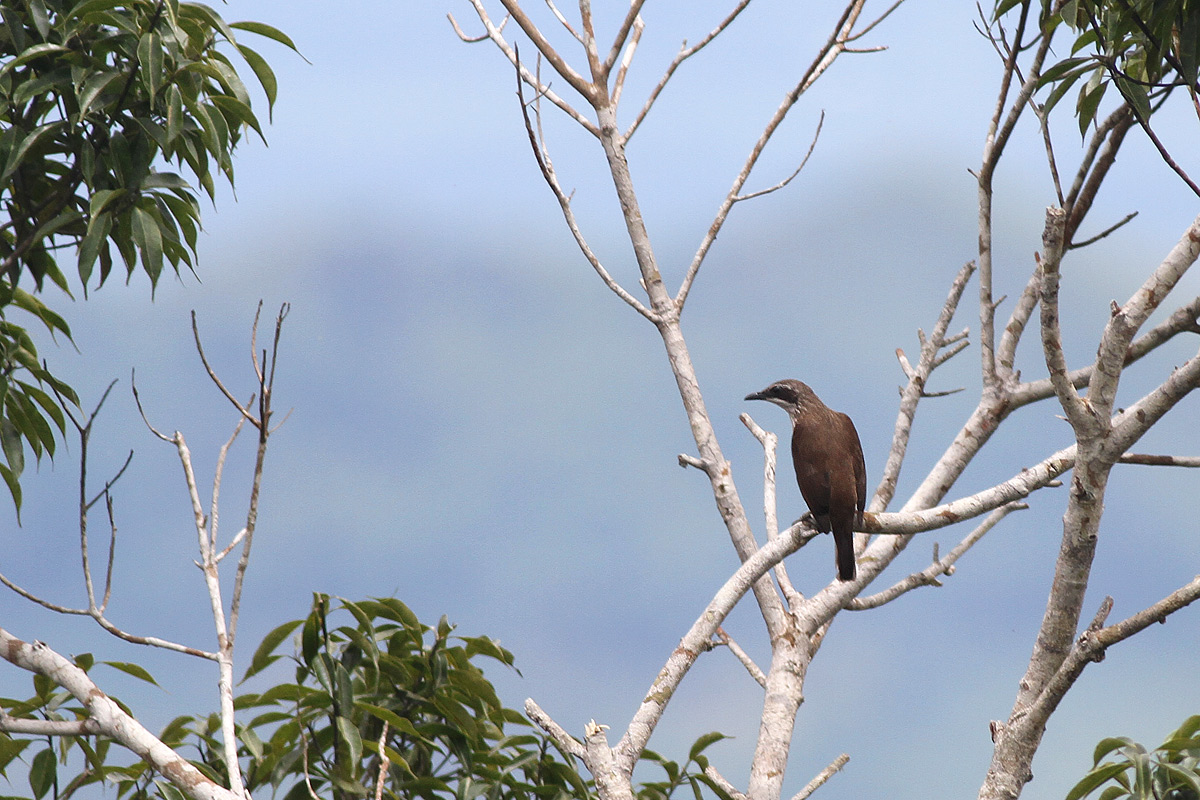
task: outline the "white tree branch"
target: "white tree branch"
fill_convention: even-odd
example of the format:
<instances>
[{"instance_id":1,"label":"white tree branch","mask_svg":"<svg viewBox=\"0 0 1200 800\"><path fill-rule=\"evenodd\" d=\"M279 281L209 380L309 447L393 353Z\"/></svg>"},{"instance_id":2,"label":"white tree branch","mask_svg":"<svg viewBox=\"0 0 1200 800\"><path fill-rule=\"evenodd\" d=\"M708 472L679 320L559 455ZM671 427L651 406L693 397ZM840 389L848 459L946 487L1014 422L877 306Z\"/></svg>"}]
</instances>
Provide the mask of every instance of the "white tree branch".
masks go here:
<instances>
[{"instance_id":1,"label":"white tree branch","mask_svg":"<svg viewBox=\"0 0 1200 800\"><path fill-rule=\"evenodd\" d=\"M26 643L0 627L0 657L23 669L43 675L68 691L82 704L97 732L112 738L144 760L188 797L197 800L242 800L242 794L225 789L209 779L181 756L165 745L123 710L91 681L84 671L41 642Z\"/></svg>"},{"instance_id":2,"label":"white tree branch","mask_svg":"<svg viewBox=\"0 0 1200 800\"><path fill-rule=\"evenodd\" d=\"M805 800L809 797L835 774L843 768L850 758L848 754L843 753L836 758L816 776L799 792L791 800Z\"/></svg>"},{"instance_id":3,"label":"white tree branch","mask_svg":"<svg viewBox=\"0 0 1200 800\"><path fill-rule=\"evenodd\" d=\"M604 266L585 238L578 224L571 206L571 199L560 185L551 160L543 142L536 134L523 93L522 82L518 79L517 90L526 129L535 158L545 181L558 201L566 223L580 250L596 273L610 290L640 314L653 322L657 320L657 315L649 309L617 282ZM535 114L540 118L539 96L534 101Z\"/></svg>"},{"instance_id":4,"label":"white tree branch","mask_svg":"<svg viewBox=\"0 0 1200 800\"><path fill-rule=\"evenodd\" d=\"M716 633L719 642L727 648L743 666L756 683L765 688L766 684L766 677L762 670L753 660L722 627L718 626Z\"/></svg>"},{"instance_id":5,"label":"white tree branch","mask_svg":"<svg viewBox=\"0 0 1200 800\"><path fill-rule=\"evenodd\" d=\"M856 597L844 607L849 610L862 610L879 607L918 587L925 586L940 586L939 576L950 575L954 572L954 564L977 542L1006 516L1013 511L1029 507L1025 503L1012 502L995 509L955 547L945 557L939 558L935 543L933 562L925 569L910 575L883 591L867 597Z\"/></svg>"},{"instance_id":6,"label":"white tree branch","mask_svg":"<svg viewBox=\"0 0 1200 800\"><path fill-rule=\"evenodd\" d=\"M778 437L773 433L767 432L755 423L748 413L739 414L740 420L760 443L764 451L764 520L768 542L778 536L777 502L776 497L776 457ZM795 589L788 576L785 564L781 561L775 568L775 573L781 589L791 608L797 608L803 598Z\"/></svg>"},{"instance_id":7,"label":"white tree branch","mask_svg":"<svg viewBox=\"0 0 1200 800\"><path fill-rule=\"evenodd\" d=\"M536 92L546 98L590 133L598 137L599 133L595 123L585 117L563 98L546 86L542 84L520 63L514 48L504 37L500 27L493 24L486 11L481 0L469 0L485 27L486 33L485 37L471 39L459 32L464 41L480 41L484 38L490 39L518 71L523 81L534 88ZM451 17L451 22L458 32L458 26Z\"/></svg>"}]
</instances>

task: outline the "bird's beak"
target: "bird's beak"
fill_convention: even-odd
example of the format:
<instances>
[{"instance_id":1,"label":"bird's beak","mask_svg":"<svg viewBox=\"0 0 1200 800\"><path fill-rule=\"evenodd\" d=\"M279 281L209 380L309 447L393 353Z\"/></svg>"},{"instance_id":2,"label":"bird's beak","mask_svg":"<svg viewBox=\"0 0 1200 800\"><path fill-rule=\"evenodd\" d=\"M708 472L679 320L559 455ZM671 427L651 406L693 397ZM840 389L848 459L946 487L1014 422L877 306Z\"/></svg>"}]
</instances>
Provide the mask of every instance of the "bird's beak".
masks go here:
<instances>
[{"instance_id":1,"label":"bird's beak","mask_svg":"<svg viewBox=\"0 0 1200 800\"><path fill-rule=\"evenodd\" d=\"M765 400L766 398L764 397L762 392L755 392L748 395L743 399L747 401L752 400Z\"/></svg>"}]
</instances>

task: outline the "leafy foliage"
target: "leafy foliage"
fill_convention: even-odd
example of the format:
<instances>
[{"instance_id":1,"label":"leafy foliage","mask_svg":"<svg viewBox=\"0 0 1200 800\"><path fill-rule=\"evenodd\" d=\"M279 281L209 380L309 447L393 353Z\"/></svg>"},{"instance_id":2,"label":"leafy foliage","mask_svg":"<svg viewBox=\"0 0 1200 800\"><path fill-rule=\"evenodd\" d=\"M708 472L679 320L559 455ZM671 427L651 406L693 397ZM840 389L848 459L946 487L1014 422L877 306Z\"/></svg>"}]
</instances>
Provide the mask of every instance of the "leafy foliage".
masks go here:
<instances>
[{"instance_id":1,"label":"leafy foliage","mask_svg":"<svg viewBox=\"0 0 1200 800\"><path fill-rule=\"evenodd\" d=\"M66 322L33 296L49 281L70 296L70 284L58 253L70 251L84 292L105 282L118 259L130 277L139 264L155 286L165 266L194 269L201 210L193 184L214 197L216 174L233 183L232 155L247 128L263 135L248 92L225 48L248 64L272 107L278 90L275 77L264 57L235 38L235 30L248 31L296 49L286 34L257 22L227 23L207 5L167 0L31 0L0 5L0 203L6 214L0 218L0 438L4 460L0 470L19 511L25 445L37 456L54 453L55 428L65 430L61 402L78 403L72 390L47 372L24 327L8 319L14 308L36 317L53 335L72 336Z\"/></svg>"},{"instance_id":2,"label":"leafy foliage","mask_svg":"<svg viewBox=\"0 0 1200 800\"><path fill-rule=\"evenodd\" d=\"M1060 4L1042 3L1041 28L1048 35L1061 24L1076 34L1070 55L1045 70L1040 77L1039 87L1051 87L1043 106L1047 113L1078 83L1083 82L1077 96L1076 111L1081 133L1095 122L1100 103L1109 87L1113 85L1142 121L1148 121L1157 105L1174 90L1183 86L1194 96L1200 71L1200 4L1192 0L1071 0ZM1029 5L1028 0L998 0L994 13L995 19L1016 8Z\"/></svg>"},{"instance_id":3,"label":"leafy foliage","mask_svg":"<svg viewBox=\"0 0 1200 800\"><path fill-rule=\"evenodd\" d=\"M481 657L512 667L513 656L487 637L458 637L444 616L435 627L425 626L402 602L391 598L353 602L340 600L335 611L330 596L317 594L308 618L284 624L268 635L252 659L246 676L260 672L281 657L277 652L284 640L299 628L299 649L291 658L295 665L295 682L276 685L265 693L240 696L237 707L257 714L245 727L242 743L249 761L245 776L251 789L268 784L288 799L309 797L309 786L321 796L355 797L373 793L382 771L385 796L450 800L484 796L492 800L590 798L590 789L518 711L504 707L476 662ZM210 768L220 770L215 741L205 743Z\"/></svg>"},{"instance_id":4,"label":"leafy foliage","mask_svg":"<svg viewBox=\"0 0 1200 800\"><path fill-rule=\"evenodd\" d=\"M1106 738L1095 747L1093 767L1068 794L1066 800L1079 800L1106 784L1111 784L1099 794L1100 800L1116 800L1127 796L1136 800L1200 800L1200 714L1189 718L1156 749L1150 753L1140 744L1125 737ZM1110 756L1117 760L1106 761Z\"/></svg>"},{"instance_id":5,"label":"leafy foliage","mask_svg":"<svg viewBox=\"0 0 1200 800\"><path fill-rule=\"evenodd\" d=\"M421 623L409 608L394 597L353 602L316 593L308 618L283 623L268 634L253 656L245 677L257 676L283 660L292 662L294 681L237 697L234 704L244 721L238 725L239 750L246 787L252 792L293 800L373 797L383 772L383 797L428 800L595 800L593 781L582 779L575 759L564 754L519 712L503 705L478 663L483 658L513 668L513 655L488 637L461 637L444 617L433 627ZM97 737L24 738L0 736L0 777L36 743L29 765L31 796L38 800L56 788L58 798L98 782L116 785L118 797L134 800L183 796L144 762L118 764L110 741ZM664 778L639 784L638 800L671 800L677 788L686 787L697 800L706 786L721 800L731 798L702 772L709 765L703 751L725 736L709 732L694 743L683 766L647 750L642 761L660 767ZM160 741L179 752L197 754L190 762L212 779L227 786L218 715L176 717L160 734ZM83 720L87 715L71 696L41 676L34 676L35 695L25 701L0 698L0 707L17 719ZM77 747L85 765L63 787L58 783L69 753ZM121 661L104 664L157 686L153 677L142 667ZM86 672L94 660L86 654L75 659ZM295 639L297 647L290 655L279 652Z\"/></svg>"}]
</instances>

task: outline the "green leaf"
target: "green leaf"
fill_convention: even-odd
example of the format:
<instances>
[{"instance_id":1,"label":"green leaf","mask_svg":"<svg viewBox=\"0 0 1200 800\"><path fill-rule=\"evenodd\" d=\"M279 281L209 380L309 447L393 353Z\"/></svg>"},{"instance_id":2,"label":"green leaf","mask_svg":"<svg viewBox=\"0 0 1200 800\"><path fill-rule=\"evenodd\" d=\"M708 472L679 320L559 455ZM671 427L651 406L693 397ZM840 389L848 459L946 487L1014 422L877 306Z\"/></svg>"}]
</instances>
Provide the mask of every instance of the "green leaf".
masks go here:
<instances>
[{"instance_id":1,"label":"green leaf","mask_svg":"<svg viewBox=\"0 0 1200 800\"><path fill-rule=\"evenodd\" d=\"M53 334L55 330L61 331L70 339L71 333L65 320L46 306L40 299L19 288L14 288L11 302L18 307L38 317Z\"/></svg>"},{"instance_id":2,"label":"green leaf","mask_svg":"<svg viewBox=\"0 0 1200 800\"><path fill-rule=\"evenodd\" d=\"M157 32L151 31L140 36L138 47L138 60L140 68L140 76L146 88L152 107L156 96L163 83L163 62L164 56L161 37Z\"/></svg>"},{"instance_id":3,"label":"green leaf","mask_svg":"<svg viewBox=\"0 0 1200 800\"><path fill-rule=\"evenodd\" d=\"M1169 739L1186 738L1194 737L1200 730L1200 715L1193 715L1183 722L1184 723L1170 735ZM1200 13L1196 16L1200 17Z\"/></svg>"},{"instance_id":4,"label":"green leaf","mask_svg":"<svg viewBox=\"0 0 1200 800\"><path fill-rule=\"evenodd\" d=\"M113 203L124 198L127 193L125 189L117 189L115 190L100 190L93 193L89 199L89 215L93 219L109 208Z\"/></svg>"},{"instance_id":5,"label":"green leaf","mask_svg":"<svg viewBox=\"0 0 1200 800\"><path fill-rule=\"evenodd\" d=\"M0 440L7 464L15 476L19 476L24 471L24 446L20 430L9 417L0 418ZM14 409L9 405L8 412L9 416L13 414Z\"/></svg>"},{"instance_id":6,"label":"green leaf","mask_svg":"<svg viewBox=\"0 0 1200 800\"><path fill-rule=\"evenodd\" d=\"M140 185L142 190L165 188L172 189L187 190L191 188L187 181L176 173L168 172L150 171Z\"/></svg>"},{"instance_id":7,"label":"green leaf","mask_svg":"<svg viewBox=\"0 0 1200 800\"><path fill-rule=\"evenodd\" d=\"M722 733L714 731L703 735L696 740L689 751L689 761L696 761L698 756L711 745L716 742L730 737Z\"/></svg>"},{"instance_id":8,"label":"green leaf","mask_svg":"<svg viewBox=\"0 0 1200 800\"><path fill-rule=\"evenodd\" d=\"M257 119L248 105L232 97L224 95L213 95L210 100L217 108L221 110L227 119L231 118L235 123L248 125L265 141L265 136Z\"/></svg>"},{"instance_id":9,"label":"green leaf","mask_svg":"<svg viewBox=\"0 0 1200 800\"><path fill-rule=\"evenodd\" d=\"M1160 763L1157 768L1167 777L1169 785L1173 788L1180 788L1185 789L1190 797L1200 796L1200 777L1195 770L1168 763Z\"/></svg>"},{"instance_id":10,"label":"green leaf","mask_svg":"<svg viewBox=\"0 0 1200 800\"><path fill-rule=\"evenodd\" d=\"M171 783L165 780L156 778L153 782L156 790L165 800L188 800L187 796Z\"/></svg>"},{"instance_id":11,"label":"green leaf","mask_svg":"<svg viewBox=\"0 0 1200 800\"><path fill-rule=\"evenodd\" d=\"M1099 104L1105 92L1107 86L1107 82L1101 82L1102 73L1098 70L1081 90L1077 103L1077 113L1081 136L1085 136L1088 128L1092 123L1096 115Z\"/></svg>"},{"instance_id":12,"label":"green leaf","mask_svg":"<svg viewBox=\"0 0 1200 800\"><path fill-rule=\"evenodd\" d=\"M183 105L182 94L178 85L172 83L167 91L167 141L169 145L175 141L181 131L183 122Z\"/></svg>"},{"instance_id":13,"label":"green leaf","mask_svg":"<svg viewBox=\"0 0 1200 800\"><path fill-rule=\"evenodd\" d=\"M30 766L29 779L30 786L35 798L40 798L46 795L54 784L56 776L56 761L53 748L47 748L37 753L34 757Z\"/></svg>"},{"instance_id":14,"label":"green leaf","mask_svg":"<svg viewBox=\"0 0 1200 800\"><path fill-rule=\"evenodd\" d=\"M1117 798L1128 796L1129 792L1123 787L1119 785L1115 785L1107 788L1099 795L1098 800L1117 800Z\"/></svg>"},{"instance_id":15,"label":"green leaf","mask_svg":"<svg viewBox=\"0 0 1200 800\"><path fill-rule=\"evenodd\" d=\"M71 9L65 16L67 20L77 19L87 14L103 11L126 5L128 0L85 0Z\"/></svg>"},{"instance_id":16,"label":"green leaf","mask_svg":"<svg viewBox=\"0 0 1200 800\"><path fill-rule=\"evenodd\" d=\"M132 212L132 232L133 240L140 250L143 266L150 278L152 286L156 285L158 279L161 273L163 264L163 249L162 238L158 222L155 217L140 207L133 207Z\"/></svg>"},{"instance_id":17,"label":"green leaf","mask_svg":"<svg viewBox=\"0 0 1200 800\"><path fill-rule=\"evenodd\" d=\"M266 60L254 50L244 45L239 44L238 49L242 56L255 74L268 100L268 117L271 121L277 93L277 80L274 72Z\"/></svg>"},{"instance_id":18,"label":"green leaf","mask_svg":"<svg viewBox=\"0 0 1200 800\"><path fill-rule=\"evenodd\" d=\"M1129 80L1118 74L1114 79L1121 94L1130 104L1137 113L1139 118L1145 121L1149 120L1152 113L1146 88L1142 85Z\"/></svg>"},{"instance_id":19,"label":"green leaf","mask_svg":"<svg viewBox=\"0 0 1200 800\"><path fill-rule=\"evenodd\" d=\"M34 742L30 739L14 739L5 737L0 739L0 777L7 777L6 770L9 764L15 759L20 756L26 747Z\"/></svg>"},{"instance_id":20,"label":"green leaf","mask_svg":"<svg viewBox=\"0 0 1200 800\"><path fill-rule=\"evenodd\" d=\"M159 685L149 672L138 664L126 662L104 661L99 663L105 664L134 677L159 687Z\"/></svg>"},{"instance_id":21,"label":"green leaf","mask_svg":"<svg viewBox=\"0 0 1200 800\"><path fill-rule=\"evenodd\" d=\"M29 8L31 20L35 28L42 39L46 39L49 34L50 28L50 20L43 0L32 0L29 3Z\"/></svg>"},{"instance_id":22,"label":"green leaf","mask_svg":"<svg viewBox=\"0 0 1200 800\"><path fill-rule=\"evenodd\" d=\"M239 21L230 23L230 27L236 29L245 30L274 40L286 46L295 52L299 53L298 49L292 39L281 31L265 23L253 21Z\"/></svg>"},{"instance_id":23,"label":"green leaf","mask_svg":"<svg viewBox=\"0 0 1200 800\"><path fill-rule=\"evenodd\" d=\"M1091 769L1068 793L1065 800L1078 800L1089 794L1114 776L1126 771L1131 766L1127 763L1107 763Z\"/></svg>"},{"instance_id":24,"label":"green leaf","mask_svg":"<svg viewBox=\"0 0 1200 800\"><path fill-rule=\"evenodd\" d=\"M1097 765L1110 753L1121 748L1141 748L1138 744L1128 737L1108 737L1100 741L1094 750L1093 757L1093 763Z\"/></svg>"},{"instance_id":25,"label":"green leaf","mask_svg":"<svg viewBox=\"0 0 1200 800\"><path fill-rule=\"evenodd\" d=\"M70 52L69 48L62 45L46 43L42 43L28 48L22 52L15 58L7 62L0 69L0 79L16 68L36 59Z\"/></svg>"},{"instance_id":26,"label":"green leaf","mask_svg":"<svg viewBox=\"0 0 1200 800\"><path fill-rule=\"evenodd\" d=\"M236 44L236 40L233 31L214 9L202 3L189 2L181 3L179 8L180 16L199 20L205 23L210 27L218 31L230 42Z\"/></svg>"},{"instance_id":27,"label":"green leaf","mask_svg":"<svg viewBox=\"0 0 1200 800\"><path fill-rule=\"evenodd\" d=\"M250 664L242 678L243 682L250 677L260 672L280 657L273 654L279 645L289 637L295 629L302 624L303 620L295 620L285 623L275 628L266 635L252 656Z\"/></svg>"},{"instance_id":28,"label":"green leaf","mask_svg":"<svg viewBox=\"0 0 1200 800\"><path fill-rule=\"evenodd\" d=\"M106 241L111 226L107 215L93 215L89 221L88 229L78 249L78 270L80 278L84 286L85 298L87 291L87 285L92 273L93 268L102 246L107 250Z\"/></svg>"},{"instance_id":29,"label":"green leaf","mask_svg":"<svg viewBox=\"0 0 1200 800\"><path fill-rule=\"evenodd\" d=\"M362 758L362 741L358 729L348 717L338 716L336 722L338 731L349 752L349 762L358 765Z\"/></svg>"},{"instance_id":30,"label":"green leaf","mask_svg":"<svg viewBox=\"0 0 1200 800\"><path fill-rule=\"evenodd\" d=\"M30 131L12 152L9 157L4 171L0 176L0 182L6 181L22 164L29 151L47 139L51 138L65 126L65 122L60 120L39 126Z\"/></svg>"},{"instance_id":31,"label":"green leaf","mask_svg":"<svg viewBox=\"0 0 1200 800\"><path fill-rule=\"evenodd\" d=\"M311 669L316 665L318 654L320 650L320 632L324 626L326 610L328 606L328 595L314 592L314 598L310 614L305 620L301 638L303 662Z\"/></svg>"},{"instance_id":32,"label":"green leaf","mask_svg":"<svg viewBox=\"0 0 1200 800\"><path fill-rule=\"evenodd\" d=\"M1037 84L1039 88L1043 87L1050 83L1057 81L1063 78L1065 74L1079 67L1092 63L1090 58L1078 57L1080 58L1070 58L1064 59L1043 72L1039 77Z\"/></svg>"},{"instance_id":33,"label":"green leaf","mask_svg":"<svg viewBox=\"0 0 1200 800\"><path fill-rule=\"evenodd\" d=\"M20 382L22 388L26 395L33 398L53 420L60 431L65 433L65 418L61 409L56 402L43 391L34 386Z\"/></svg>"},{"instance_id":34,"label":"green leaf","mask_svg":"<svg viewBox=\"0 0 1200 800\"><path fill-rule=\"evenodd\" d=\"M199 218L199 210L195 201L189 194L186 201L174 195L165 194L160 196L170 211L183 235L188 246L195 254L197 243L197 222Z\"/></svg>"},{"instance_id":35,"label":"green leaf","mask_svg":"<svg viewBox=\"0 0 1200 800\"><path fill-rule=\"evenodd\" d=\"M19 476L6 466L0 463L0 474L8 488L13 501L17 517L18 526L20 524L20 512L22 501L22 492L19 483Z\"/></svg>"},{"instance_id":36,"label":"green leaf","mask_svg":"<svg viewBox=\"0 0 1200 800\"><path fill-rule=\"evenodd\" d=\"M124 73L106 70L94 74L85 81L77 99L79 109L77 118L80 122L85 118L98 97L115 82L128 78Z\"/></svg>"}]
</instances>

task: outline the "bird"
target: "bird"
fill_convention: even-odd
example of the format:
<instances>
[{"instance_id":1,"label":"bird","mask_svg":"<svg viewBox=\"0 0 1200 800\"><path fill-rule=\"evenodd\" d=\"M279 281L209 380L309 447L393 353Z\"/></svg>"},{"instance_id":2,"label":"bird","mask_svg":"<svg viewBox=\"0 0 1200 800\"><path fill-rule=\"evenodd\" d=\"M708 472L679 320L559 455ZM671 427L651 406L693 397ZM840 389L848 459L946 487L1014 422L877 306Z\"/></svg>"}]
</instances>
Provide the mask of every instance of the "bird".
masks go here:
<instances>
[{"instance_id":1,"label":"bird","mask_svg":"<svg viewBox=\"0 0 1200 800\"><path fill-rule=\"evenodd\" d=\"M793 428L791 447L797 483L818 530L824 533L833 532L839 581L852 581L856 576L853 531L861 526L866 497L866 467L859 436L849 416L831 409L822 402L808 385L796 379L783 379L772 384L761 391L747 395L744 400L763 400L779 406L788 412Z\"/></svg>"}]
</instances>

